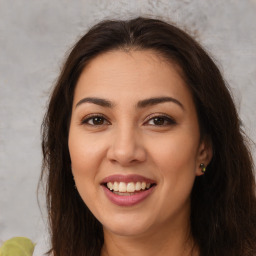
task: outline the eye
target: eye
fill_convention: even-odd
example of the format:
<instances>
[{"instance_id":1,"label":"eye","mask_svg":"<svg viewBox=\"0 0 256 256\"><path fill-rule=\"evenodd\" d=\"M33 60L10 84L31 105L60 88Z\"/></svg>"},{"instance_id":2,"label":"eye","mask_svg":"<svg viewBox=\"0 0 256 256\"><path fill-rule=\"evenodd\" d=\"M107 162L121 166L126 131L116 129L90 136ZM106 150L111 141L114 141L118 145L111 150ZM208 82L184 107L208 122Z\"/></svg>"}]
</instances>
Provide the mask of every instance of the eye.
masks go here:
<instances>
[{"instance_id":1,"label":"eye","mask_svg":"<svg viewBox=\"0 0 256 256\"><path fill-rule=\"evenodd\" d=\"M164 115L159 115L157 116L149 117L147 121L146 120L146 124L154 126L167 126L176 124L176 121L172 118L168 116Z\"/></svg>"},{"instance_id":2,"label":"eye","mask_svg":"<svg viewBox=\"0 0 256 256\"><path fill-rule=\"evenodd\" d=\"M88 116L83 119L81 123L85 125L97 126L108 125L110 124L108 120L102 115L92 115Z\"/></svg>"}]
</instances>

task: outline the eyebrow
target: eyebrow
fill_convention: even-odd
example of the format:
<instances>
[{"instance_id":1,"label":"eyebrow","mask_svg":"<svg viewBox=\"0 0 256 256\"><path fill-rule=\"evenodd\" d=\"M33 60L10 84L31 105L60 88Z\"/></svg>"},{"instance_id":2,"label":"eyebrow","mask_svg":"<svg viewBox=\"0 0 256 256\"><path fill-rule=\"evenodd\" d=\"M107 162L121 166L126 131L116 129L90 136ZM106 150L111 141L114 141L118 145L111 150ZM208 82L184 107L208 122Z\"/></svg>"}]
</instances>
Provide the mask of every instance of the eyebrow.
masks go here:
<instances>
[{"instance_id":1,"label":"eyebrow","mask_svg":"<svg viewBox=\"0 0 256 256\"><path fill-rule=\"evenodd\" d=\"M140 101L137 103L137 107L139 108L143 108L145 107L154 105L167 102L172 102L176 104L182 108L184 111L184 107L181 102L174 98L170 97L154 97L156 98L151 98Z\"/></svg>"},{"instance_id":2,"label":"eyebrow","mask_svg":"<svg viewBox=\"0 0 256 256\"><path fill-rule=\"evenodd\" d=\"M105 99L92 97L86 97L88 98L84 98L77 103L76 106L77 107L82 104L85 103L91 103L102 106L103 107L112 108L113 106L113 104L109 101Z\"/></svg>"},{"instance_id":3,"label":"eyebrow","mask_svg":"<svg viewBox=\"0 0 256 256\"><path fill-rule=\"evenodd\" d=\"M139 101L136 106L138 108L144 108L148 106L152 106L155 105L162 103L168 102L172 102L176 104L182 108L184 111L184 107L181 102L174 98L170 97L154 97L152 98L151 98ZM93 97L88 97L80 100L76 105L76 107L84 103L91 103L104 107L111 108L114 106L112 102L111 104L111 101L101 98Z\"/></svg>"}]
</instances>

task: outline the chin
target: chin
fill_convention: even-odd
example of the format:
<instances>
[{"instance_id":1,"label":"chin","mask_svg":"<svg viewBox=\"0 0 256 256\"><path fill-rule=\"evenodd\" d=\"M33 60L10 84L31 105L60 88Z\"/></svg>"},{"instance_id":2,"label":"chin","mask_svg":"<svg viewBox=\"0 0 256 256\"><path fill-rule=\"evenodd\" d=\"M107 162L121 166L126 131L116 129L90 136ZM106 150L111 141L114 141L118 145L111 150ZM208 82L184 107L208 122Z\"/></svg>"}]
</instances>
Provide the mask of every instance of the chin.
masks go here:
<instances>
[{"instance_id":1,"label":"chin","mask_svg":"<svg viewBox=\"0 0 256 256\"><path fill-rule=\"evenodd\" d=\"M147 222L145 218L141 219L141 220L135 217L130 218L128 219L124 217L118 217L116 218L112 217L112 221L111 222L107 222L107 225L103 225L104 232L107 231L120 236L138 236L142 234L147 232L150 228L151 225Z\"/></svg>"},{"instance_id":2,"label":"chin","mask_svg":"<svg viewBox=\"0 0 256 256\"><path fill-rule=\"evenodd\" d=\"M131 236L129 237L139 236L146 232L147 229L141 227L137 227L125 226L127 225L123 226L118 225L115 229L115 227L109 227L105 228L103 225L103 229L105 232L105 229L112 233L113 234L120 236Z\"/></svg>"}]
</instances>

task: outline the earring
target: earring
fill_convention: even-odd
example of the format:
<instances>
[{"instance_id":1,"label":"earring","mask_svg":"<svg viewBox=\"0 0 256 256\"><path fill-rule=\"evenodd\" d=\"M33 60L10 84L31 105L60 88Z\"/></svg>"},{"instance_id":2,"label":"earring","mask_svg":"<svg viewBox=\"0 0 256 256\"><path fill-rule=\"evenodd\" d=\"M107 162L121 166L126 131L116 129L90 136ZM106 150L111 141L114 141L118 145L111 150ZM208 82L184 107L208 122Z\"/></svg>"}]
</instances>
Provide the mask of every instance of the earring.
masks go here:
<instances>
[{"instance_id":1,"label":"earring","mask_svg":"<svg viewBox=\"0 0 256 256\"><path fill-rule=\"evenodd\" d=\"M207 172L206 171L206 168L203 162L202 164L201 162L200 166L202 174L203 173Z\"/></svg>"}]
</instances>

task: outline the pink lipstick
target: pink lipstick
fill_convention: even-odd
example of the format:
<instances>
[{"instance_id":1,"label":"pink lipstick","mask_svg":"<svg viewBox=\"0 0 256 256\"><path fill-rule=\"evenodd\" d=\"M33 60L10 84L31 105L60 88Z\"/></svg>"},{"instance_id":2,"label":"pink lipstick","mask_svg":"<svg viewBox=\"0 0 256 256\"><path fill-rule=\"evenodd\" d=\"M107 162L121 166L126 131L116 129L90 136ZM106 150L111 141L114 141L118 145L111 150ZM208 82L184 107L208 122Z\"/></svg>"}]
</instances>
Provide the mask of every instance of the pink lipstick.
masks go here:
<instances>
[{"instance_id":1,"label":"pink lipstick","mask_svg":"<svg viewBox=\"0 0 256 256\"><path fill-rule=\"evenodd\" d=\"M119 206L132 206L138 204L144 200L153 192L156 185L156 182L151 179L138 175L111 175L113 176L106 177L101 183L104 192L108 199L113 203Z\"/></svg>"}]
</instances>

